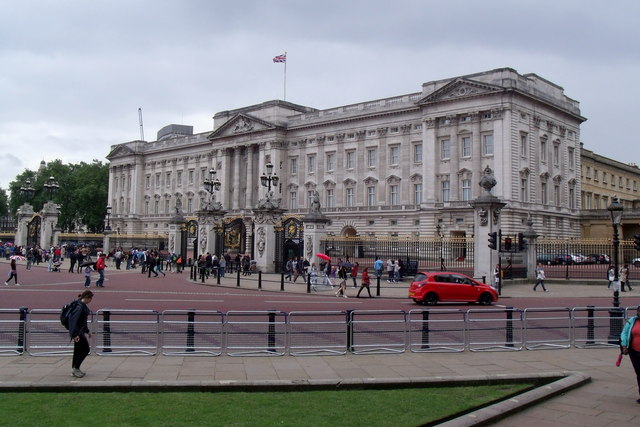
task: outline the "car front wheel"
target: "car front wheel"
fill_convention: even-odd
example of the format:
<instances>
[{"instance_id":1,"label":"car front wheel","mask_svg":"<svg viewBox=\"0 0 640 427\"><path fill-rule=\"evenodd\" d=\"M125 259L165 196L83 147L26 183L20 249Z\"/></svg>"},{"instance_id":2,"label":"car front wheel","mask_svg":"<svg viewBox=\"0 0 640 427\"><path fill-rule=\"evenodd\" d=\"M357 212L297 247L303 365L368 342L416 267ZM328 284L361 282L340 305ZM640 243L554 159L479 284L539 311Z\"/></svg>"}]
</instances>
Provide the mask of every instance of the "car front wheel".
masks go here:
<instances>
[{"instance_id":1,"label":"car front wheel","mask_svg":"<svg viewBox=\"0 0 640 427\"><path fill-rule=\"evenodd\" d=\"M436 305L438 301L438 295L433 292L429 292L425 297L423 301L423 304L428 305Z\"/></svg>"},{"instance_id":2,"label":"car front wheel","mask_svg":"<svg viewBox=\"0 0 640 427\"><path fill-rule=\"evenodd\" d=\"M479 298L478 303L481 305L491 305L493 301L491 294L488 293L488 292L484 292L486 293L481 294Z\"/></svg>"}]
</instances>

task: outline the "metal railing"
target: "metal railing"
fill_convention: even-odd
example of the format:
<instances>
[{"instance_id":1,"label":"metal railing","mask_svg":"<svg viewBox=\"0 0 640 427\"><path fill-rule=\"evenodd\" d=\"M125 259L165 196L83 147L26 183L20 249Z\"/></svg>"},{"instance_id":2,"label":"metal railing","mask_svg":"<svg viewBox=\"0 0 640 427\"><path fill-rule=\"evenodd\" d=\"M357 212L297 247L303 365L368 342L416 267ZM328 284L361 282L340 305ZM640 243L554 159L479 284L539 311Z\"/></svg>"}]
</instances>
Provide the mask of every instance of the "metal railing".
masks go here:
<instances>
[{"instance_id":1,"label":"metal railing","mask_svg":"<svg viewBox=\"0 0 640 427\"><path fill-rule=\"evenodd\" d=\"M587 306L570 309L565 307L470 309L466 311L451 309L379 310L315 311L293 311L289 313L275 310L252 311L168 310L161 313L151 310L100 309L89 317L88 322L94 338L90 341L92 352L100 356L117 355L154 355L159 352L167 356L218 356L224 354L231 356L325 355L415 352L510 351L547 349L615 347L619 345L620 334L627 318L635 314L635 307L623 308ZM59 309L21 309L0 309L0 355L19 355L25 352L32 356L69 355L73 352L73 344L66 329L59 322Z\"/></svg>"}]
</instances>

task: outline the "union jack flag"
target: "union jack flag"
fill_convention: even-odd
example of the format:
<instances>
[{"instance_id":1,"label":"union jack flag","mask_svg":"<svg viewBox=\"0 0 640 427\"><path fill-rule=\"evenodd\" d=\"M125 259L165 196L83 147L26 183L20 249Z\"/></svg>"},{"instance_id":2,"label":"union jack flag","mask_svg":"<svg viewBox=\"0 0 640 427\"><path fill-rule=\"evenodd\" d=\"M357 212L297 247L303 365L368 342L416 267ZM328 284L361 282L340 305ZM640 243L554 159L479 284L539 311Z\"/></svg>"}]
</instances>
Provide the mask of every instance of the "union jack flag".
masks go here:
<instances>
[{"instance_id":1,"label":"union jack flag","mask_svg":"<svg viewBox=\"0 0 640 427\"><path fill-rule=\"evenodd\" d=\"M273 58L273 62L276 63L286 63L286 53L284 54L278 55Z\"/></svg>"}]
</instances>

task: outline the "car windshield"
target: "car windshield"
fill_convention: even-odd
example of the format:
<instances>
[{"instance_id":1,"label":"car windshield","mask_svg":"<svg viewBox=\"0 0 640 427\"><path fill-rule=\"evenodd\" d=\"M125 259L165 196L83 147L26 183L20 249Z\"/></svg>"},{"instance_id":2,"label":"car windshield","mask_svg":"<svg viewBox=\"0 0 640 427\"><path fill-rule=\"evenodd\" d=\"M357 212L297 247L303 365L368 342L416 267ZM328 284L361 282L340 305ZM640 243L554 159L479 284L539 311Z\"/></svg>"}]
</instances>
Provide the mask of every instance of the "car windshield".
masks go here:
<instances>
[{"instance_id":1,"label":"car windshield","mask_svg":"<svg viewBox=\"0 0 640 427\"><path fill-rule=\"evenodd\" d=\"M414 281L418 282L421 281L425 280L427 277L426 275L422 273L417 273L419 274L416 274Z\"/></svg>"}]
</instances>

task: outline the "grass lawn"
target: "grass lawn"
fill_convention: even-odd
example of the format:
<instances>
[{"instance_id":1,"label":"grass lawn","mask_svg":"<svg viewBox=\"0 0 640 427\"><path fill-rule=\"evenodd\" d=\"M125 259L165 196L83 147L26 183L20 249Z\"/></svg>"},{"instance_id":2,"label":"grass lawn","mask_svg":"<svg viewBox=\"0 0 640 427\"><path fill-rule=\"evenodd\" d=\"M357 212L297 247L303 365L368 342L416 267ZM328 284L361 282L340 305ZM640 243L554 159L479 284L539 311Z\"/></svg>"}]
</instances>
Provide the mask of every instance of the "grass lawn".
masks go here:
<instances>
[{"instance_id":1,"label":"grass lawn","mask_svg":"<svg viewBox=\"0 0 640 427\"><path fill-rule=\"evenodd\" d=\"M199 426L204 425L229 426L414 426L431 422L487 404L533 387L532 383L422 388L335 390L276 392L91 392L10 392L0 394L0 425L41 426L63 426L98 425L102 427L113 426Z\"/></svg>"}]
</instances>

